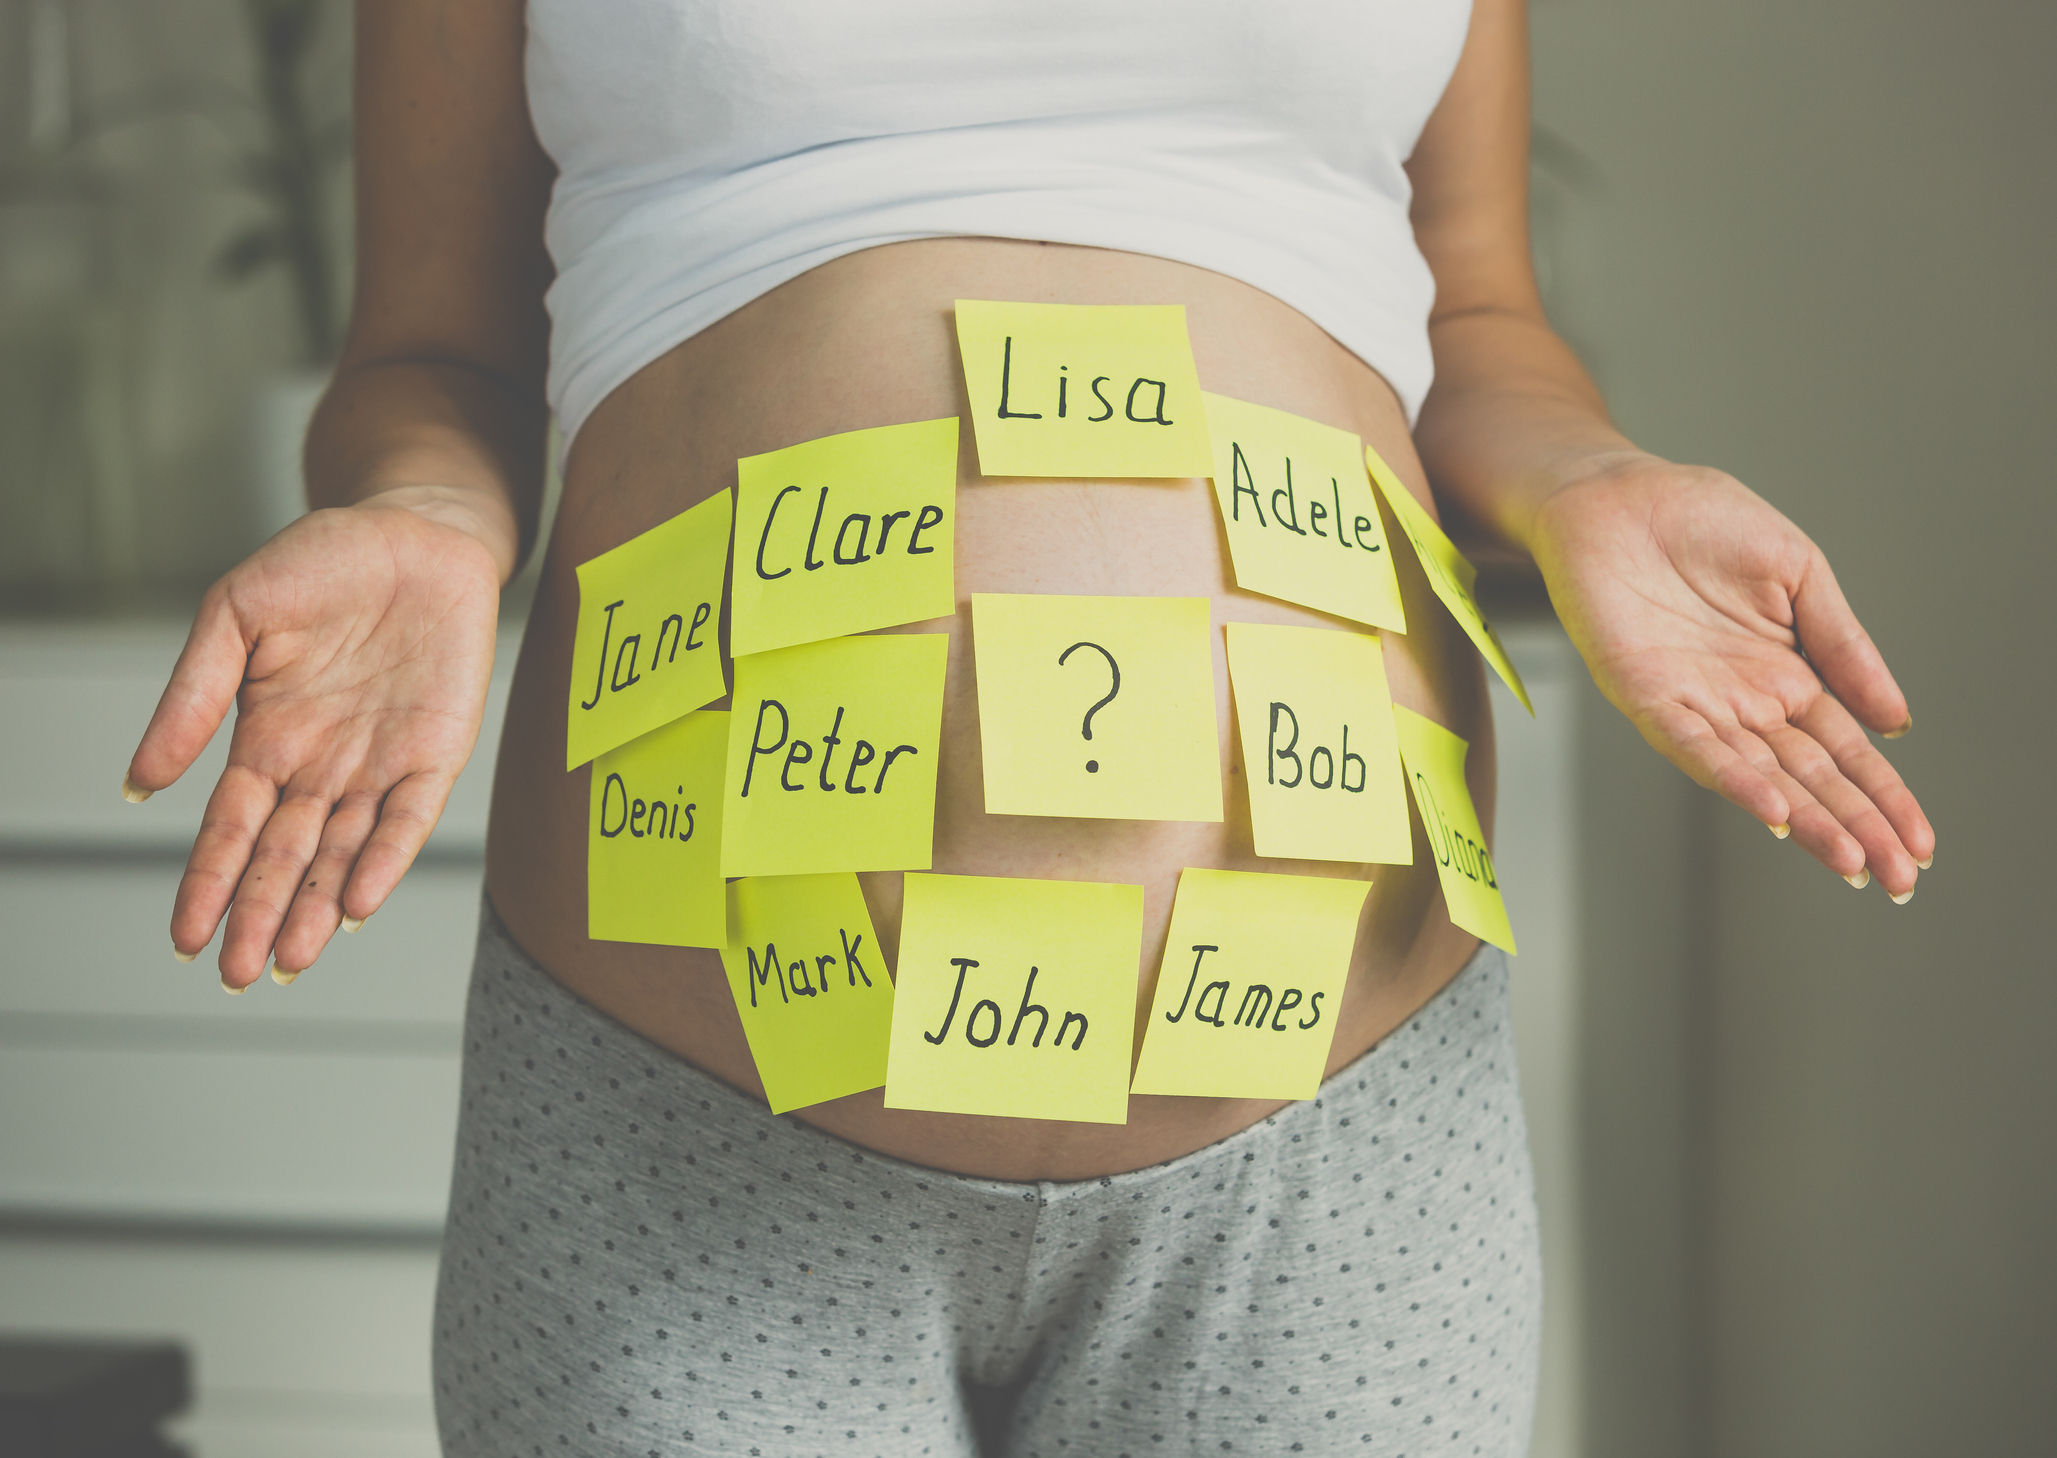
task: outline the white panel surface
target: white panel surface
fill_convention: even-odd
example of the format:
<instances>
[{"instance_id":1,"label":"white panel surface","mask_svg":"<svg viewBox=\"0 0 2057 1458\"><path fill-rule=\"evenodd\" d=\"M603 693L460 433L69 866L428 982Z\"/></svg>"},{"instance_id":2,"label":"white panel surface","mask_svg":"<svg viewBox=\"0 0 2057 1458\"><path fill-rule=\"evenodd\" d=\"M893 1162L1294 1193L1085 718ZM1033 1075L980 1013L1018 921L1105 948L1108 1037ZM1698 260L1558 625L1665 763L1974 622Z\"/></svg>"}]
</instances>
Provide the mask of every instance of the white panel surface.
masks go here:
<instances>
[{"instance_id":1,"label":"white panel surface","mask_svg":"<svg viewBox=\"0 0 2057 1458\"><path fill-rule=\"evenodd\" d=\"M167 1040L222 1029L245 1030L244 1045L283 1024L297 1024L304 1035L368 1023L441 1031L454 1050L476 933L481 877L477 864L437 862L416 866L377 915L355 934L337 935L319 961L288 988L263 978L240 998L221 993L214 946L189 965L173 960L167 927L181 863L173 859L64 857L35 860L0 855L0 927L6 927L6 947L0 954L0 1044L91 1035L79 1018L121 1019L123 1028L102 1022L106 1037L131 1041L139 1020L163 1020L154 1036Z\"/></svg>"},{"instance_id":2,"label":"white panel surface","mask_svg":"<svg viewBox=\"0 0 2057 1458\"><path fill-rule=\"evenodd\" d=\"M185 624L165 623L0 625L0 842L48 847L122 847L163 849L182 856L189 850L203 807L225 760L234 714L181 781L139 806L126 803L119 793L124 773L185 639ZM481 852L494 757L520 635L502 630L483 730L467 767L429 844L442 853Z\"/></svg>"},{"instance_id":3,"label":"white panel surface","mask_svg":"<svg viewBox=\"0 0 2057 1458\"><path fill-rule=\"evenodd\" d=\"M195 1360L196 1408L175 1430L198 1458L429 1458L436 1453L430 1393L429 1356L436 1255L433 1245L330 1245L272 1241L152 1240L0 1233L0 1319L10 1331L179 1339Z\"/></svg>"},{"instance_id":4,"label":"white panel surface","mask_svg":"<svg viewBox=\"0 0 2057 1458\"><path fill-rule=\"evenodd\" d=\"M456 1053L381 1056L358 1053L275 1054L15 1047L0 1053L0 1210L190 1220L435 1231L443 1220L453 1145L459 1072Z\"/></svg>"}]
</instances>

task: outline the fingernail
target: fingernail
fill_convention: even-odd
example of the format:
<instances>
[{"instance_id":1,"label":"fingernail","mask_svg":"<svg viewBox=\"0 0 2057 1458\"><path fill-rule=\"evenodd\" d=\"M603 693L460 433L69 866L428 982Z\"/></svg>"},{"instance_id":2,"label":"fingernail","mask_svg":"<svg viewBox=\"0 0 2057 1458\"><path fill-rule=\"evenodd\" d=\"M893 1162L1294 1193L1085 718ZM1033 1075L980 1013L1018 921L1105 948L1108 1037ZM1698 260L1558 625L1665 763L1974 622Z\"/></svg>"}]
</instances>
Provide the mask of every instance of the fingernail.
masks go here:
<instances>
[{"instance_id":1,"label":"fingernail","mask_svg":"<svg viewBox=\"0 0 2057 1458\"><path fill-rule=\"evenodd\" d=\"M1788 838L1791 832L1789 823L1774 824L1767 827L1774 836L1781 840Z\"/></svg>"},{"instance_id":2,"label":"fingernail","mask_svg":"<svg viewBox=\"0 0 2057 1458\"><path fill-rule=\"evenodd\" d=\"M1913 721L1910 713L1904 722L1896 729L1885 732L1882 737L1886 739L1896 739L1905 735L1911 731Z\"/></svg>"},{"instance_id":3,"label":"fingernail","mask_svg":"<svg viewBox=\"0 0 2057 1458\"><path fill-rule=\"evenodd\" d=\"M1910 901L1914 893L1914 888L1910 887L1906 892L1890 896L1890 900L1897 905L1903 905Z\"/></svg>"},{"instance_id":4,"label":"fingernail","mask_svg":"<svg viewBox=\"0 0 2057 1458\"><path fill-rule=\"evenodd\" d=\"M247 985L239 986L230 984L224 977L221 984L223 991L231 995L242 995L247 989Z\"/></svg>"},{"instance_id":5,"label":"fingernail","mask_svg":"<svg viewBox=\"0 0 2057 1458\"><path fill-rule=\"evenodd\" d=\"M1925 871L1931 869L1934 857L1932 852L1930 857L1917 861L1916 864L1920 869Z\"/></svg>"},{"instance_id":6,"label":"fingernail","mask_svg":"<svg viewBox=\"0 0 2057 1458\"><path fill-rule=\"evenodd\" d=\"M270 974L274 982L282 986L289 986L301 975L299 971L286 971L280 968L274 960L270 970Z\"/></svg>"},{"instance_id":7,"label":"fingernail","mask_svg":"<svg viewBox=\"0 0 2057 1458\"><path fill-rule=\"evenodd\" d=\"M148 800L154 792L137 786L126 773L122 785L122 795L125 801L134 804L139 804Z\"/></svg>"},{"instance_id":8,"label":"fingernail","mask_svg":"<svg viewBox=\"0 0 2057 1458\"><path fill-rule=\"evenodd\" d=\"M186 953L179 950L174 943L173 953L175 960L180 963L190 963L197 959L198 953Z\"/></svg>"},{"instance_id":9,"label":"fingernail","mask_svg":"<svg viewBox=\"0 0 2057 1458\"><path fill-rule=\"evenodd\" d=\"M347 915L342 918L341 925L341 930L347 933L355 933L363 927L366 919L361 917L352 917Z\"/></svg>"},{"instance_id":10,"label":"fingernail","mask_svg":"<svg viewBox=\"0 0 2057 1458\"><path fill-rule=\"evenodd\" d=\"M1844 878L1853 887L1861 890L1868 886L1870 878L1868 867Z\"/></svg>"}]
</instances>

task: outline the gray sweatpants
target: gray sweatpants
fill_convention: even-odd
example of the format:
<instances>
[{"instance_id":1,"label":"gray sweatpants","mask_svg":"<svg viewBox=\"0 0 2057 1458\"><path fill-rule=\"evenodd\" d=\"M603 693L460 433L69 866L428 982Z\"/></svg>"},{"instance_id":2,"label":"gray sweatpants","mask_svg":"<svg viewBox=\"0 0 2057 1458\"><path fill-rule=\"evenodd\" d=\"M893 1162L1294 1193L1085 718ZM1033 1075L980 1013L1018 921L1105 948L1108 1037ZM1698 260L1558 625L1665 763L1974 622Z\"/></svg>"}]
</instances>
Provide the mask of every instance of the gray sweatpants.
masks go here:
<instances>
[{"instance_id":1,"label":"gray sweatpants","mask_svg":"<svg viewBox=\"0 0 2057 1458\"><path fill-rule=\"evenodd\" d=\"M784 1117L641 1039L565 991L515 946L489 909L480 938L467 1019L461 1122L436 1313L435 1379L442 1443L450 1455L854 1455L1314 1453L1523 1455L1534 1397L1540 1293L1536 1219L1509 1032L1505 958L1487 947L1421 1012L1308 1100L1210 1147L1165 1164L1085 1182L1018 1184L957 1176L891 1160Z\"/></svg>"}]
</instances>

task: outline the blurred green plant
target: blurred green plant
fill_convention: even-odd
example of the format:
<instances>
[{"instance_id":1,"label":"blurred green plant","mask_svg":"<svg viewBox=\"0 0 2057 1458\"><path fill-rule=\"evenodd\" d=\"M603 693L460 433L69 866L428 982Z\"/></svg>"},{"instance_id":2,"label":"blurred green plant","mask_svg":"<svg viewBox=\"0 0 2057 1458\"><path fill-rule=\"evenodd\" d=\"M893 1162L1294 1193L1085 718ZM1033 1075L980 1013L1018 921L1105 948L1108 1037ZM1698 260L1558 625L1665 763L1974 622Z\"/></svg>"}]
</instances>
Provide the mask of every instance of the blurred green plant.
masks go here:
<instances>
[{"instance_id":1,"label":"blurred green plant","mask_svg":"<svg viewBox=\"0 0 2057 1458\"><path fill-rule=\"evenodd\" d=\"M216 257L215 267L229 281L246 281L275 266L285 268L291 281L301 328L304 361L319 366L334 359L340 335L326 193L328 170L349 154L348 119L319 127L312 117L306 67L323 8L323 0L243 0L244 17L257 59L258 102L263 126L261 145L242 159L243 182L264 202L267 214L230 238Z\"/></svg>"}]
</instances>

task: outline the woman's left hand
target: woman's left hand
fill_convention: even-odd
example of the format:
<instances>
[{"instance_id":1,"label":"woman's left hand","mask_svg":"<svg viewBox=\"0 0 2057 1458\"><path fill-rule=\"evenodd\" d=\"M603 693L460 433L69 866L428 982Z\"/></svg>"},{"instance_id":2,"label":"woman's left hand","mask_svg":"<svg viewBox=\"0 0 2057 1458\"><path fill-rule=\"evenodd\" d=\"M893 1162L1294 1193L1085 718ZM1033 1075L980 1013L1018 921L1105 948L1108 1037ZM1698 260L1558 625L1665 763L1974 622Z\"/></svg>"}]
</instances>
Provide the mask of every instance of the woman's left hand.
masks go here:
<instances>
[{"instance_id":1,"label":"woman's left hand","mask_svg":"<svg viewBox=\"0 0 2057 1458\"><path fill-rule=\"evenodd\" d=\"M1905 901L1933 854L1934 832L1912 793L1863 731L1896 737L1912 727L1908 706L1879 652L1853 615L1820 549L1778 510L1719 470L1675 465L1634 451L1605 454L1545 500L1535 516L1530 542L1560 617L1602 691L1658 750L1703 786L1714 789L1783 836L1786 828L1818 860L1860 887L1874 873L1896 901Z\"/></svg>"}]
</instances>

